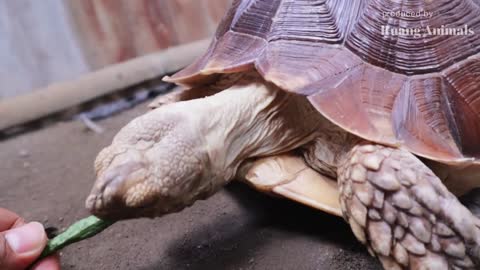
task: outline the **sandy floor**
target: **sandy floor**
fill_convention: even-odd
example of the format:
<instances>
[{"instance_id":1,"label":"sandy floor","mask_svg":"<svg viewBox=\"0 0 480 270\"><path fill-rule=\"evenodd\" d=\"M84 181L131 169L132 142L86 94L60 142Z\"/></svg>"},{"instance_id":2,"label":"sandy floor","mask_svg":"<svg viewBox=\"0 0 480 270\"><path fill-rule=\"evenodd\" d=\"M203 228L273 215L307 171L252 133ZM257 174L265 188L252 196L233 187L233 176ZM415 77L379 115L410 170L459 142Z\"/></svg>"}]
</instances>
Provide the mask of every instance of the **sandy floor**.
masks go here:
<instances>
[{"instance_id":1,"label":"sandy floor","mask_svg":"<svg viewBox=\"0 0 480 270\"><path fill-rule=\"evenodd\" d=\"M354 238L349 228L342 220L285 200L271 198L251 190L241 184L234 183L208 200L200 202L180 213L153 220L140 220L118 223L97 237L67 248L61 253L64 269L272 269L381 269L379 265ZM0 143L0 206L16 211L29 220L38 220L49 226L64 228L76 220L89 215L84 208L84 200L90 189L93 178L92 162L102 147L107 145L117 130L131 119L145 111L145 104L134 109L100 122L107 131L103 134L95 134L88 131L78 122L60 123L45 129L16 137Z\"/></svg>"}]
</instances>

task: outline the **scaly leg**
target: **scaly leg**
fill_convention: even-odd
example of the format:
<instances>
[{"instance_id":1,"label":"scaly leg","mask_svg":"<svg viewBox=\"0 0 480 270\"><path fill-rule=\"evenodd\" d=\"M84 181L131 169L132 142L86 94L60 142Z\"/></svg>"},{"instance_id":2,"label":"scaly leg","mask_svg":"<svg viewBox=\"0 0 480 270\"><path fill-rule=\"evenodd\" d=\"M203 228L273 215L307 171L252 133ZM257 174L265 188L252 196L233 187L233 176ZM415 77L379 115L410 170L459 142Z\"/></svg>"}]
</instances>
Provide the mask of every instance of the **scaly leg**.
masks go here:
<instances>
[{"instance_id":1,"label":"scaly leg","mask_svg":"<svg viewBox=\"0 0 480 270\"><path fill-rule=\"evenodd\" d=\"M478 269L480 265L480 221L465 207L456 198L433 173L430 169L412 154L403 150L375 145L358 145L349 152L339 168L338 175L342 211L357 238L368 247L370 253L380 259L385 269Z\"/></svg>"}]
</instances>

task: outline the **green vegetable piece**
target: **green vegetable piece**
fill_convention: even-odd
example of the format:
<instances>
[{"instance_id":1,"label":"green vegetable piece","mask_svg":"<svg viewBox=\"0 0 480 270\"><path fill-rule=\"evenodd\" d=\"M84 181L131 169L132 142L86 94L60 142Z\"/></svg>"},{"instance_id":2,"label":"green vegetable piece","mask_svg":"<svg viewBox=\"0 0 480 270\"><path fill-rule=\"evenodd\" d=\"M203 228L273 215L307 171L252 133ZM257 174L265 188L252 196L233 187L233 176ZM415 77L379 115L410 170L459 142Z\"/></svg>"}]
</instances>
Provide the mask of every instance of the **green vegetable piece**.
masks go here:
<instances>
[{"instance_id":1,"label":"green vegetable piece","mask_svg":"<svg viewBox=\"0 0 480 270\"><path fill-rule=\"evenodd\" d=\"M115 222L100 219L94 216L91 216L80 220L73 224L63 232L49 241L47 245L40 256L39 260L46 257L50 256L64 247L69 245L89 238L101 232L107 228Z\"/></svg>"}]
</instances>

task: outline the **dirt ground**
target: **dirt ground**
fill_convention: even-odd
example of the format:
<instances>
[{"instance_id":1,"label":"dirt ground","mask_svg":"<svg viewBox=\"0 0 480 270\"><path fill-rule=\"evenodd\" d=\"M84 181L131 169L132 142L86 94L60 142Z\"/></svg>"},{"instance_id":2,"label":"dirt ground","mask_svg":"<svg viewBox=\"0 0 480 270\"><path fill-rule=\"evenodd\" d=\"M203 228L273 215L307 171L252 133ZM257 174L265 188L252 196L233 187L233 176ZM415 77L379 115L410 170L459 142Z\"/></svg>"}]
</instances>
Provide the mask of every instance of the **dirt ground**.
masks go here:
<instances>
[{"instance_id":1,"label":"dirt ground","mask_svg":"<svg viewBox=\"0 0 480 270\"><path fill-rule=\"evenodd\" d=\"M272 198L256 192L239 183L233 183L208 200L199 202L180 213L152 220L145 219L118 223L98 236L65 249L61 254L63 269L137 269L142 270L165 269L370 269L382 269L379 265L354 238L349 228L343 220L285 200ZM93 161L97 153L110 142L116 131L134 117L146 111L146 104L142 105L98 123L107 130L102 134L96 134L86 130L80 122L61 123L0 142L0 206L16 211L28 220L38 220L49 226L63 228L75 221L88 215L83 204L93 181Z\"/></svg>"}]
</instances>

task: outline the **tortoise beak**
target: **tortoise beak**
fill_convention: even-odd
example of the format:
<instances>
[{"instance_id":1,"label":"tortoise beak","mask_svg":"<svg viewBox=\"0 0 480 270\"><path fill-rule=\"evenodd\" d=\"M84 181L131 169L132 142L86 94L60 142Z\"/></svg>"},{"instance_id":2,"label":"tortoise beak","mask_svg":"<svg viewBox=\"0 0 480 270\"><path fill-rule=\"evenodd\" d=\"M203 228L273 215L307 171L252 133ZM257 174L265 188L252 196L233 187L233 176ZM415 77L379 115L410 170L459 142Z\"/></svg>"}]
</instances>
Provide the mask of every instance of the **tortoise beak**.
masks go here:
<instances>
[{"instance_id":1,"label":"tortoise beak","mask_svg":"<svg viewBox=\"0 0 480 270\"><path fill-rule=\"evenodd\" d=\"M98 176L94 186L86 201L86 208L93 214L102 218L117 219L134 218L137 214L134 212L139 212L137 208L129 206L126 197L130 189L145 181L145 164L140 162L129 162L106 170L105 172Z\"/></svg>"}]
</instances>

